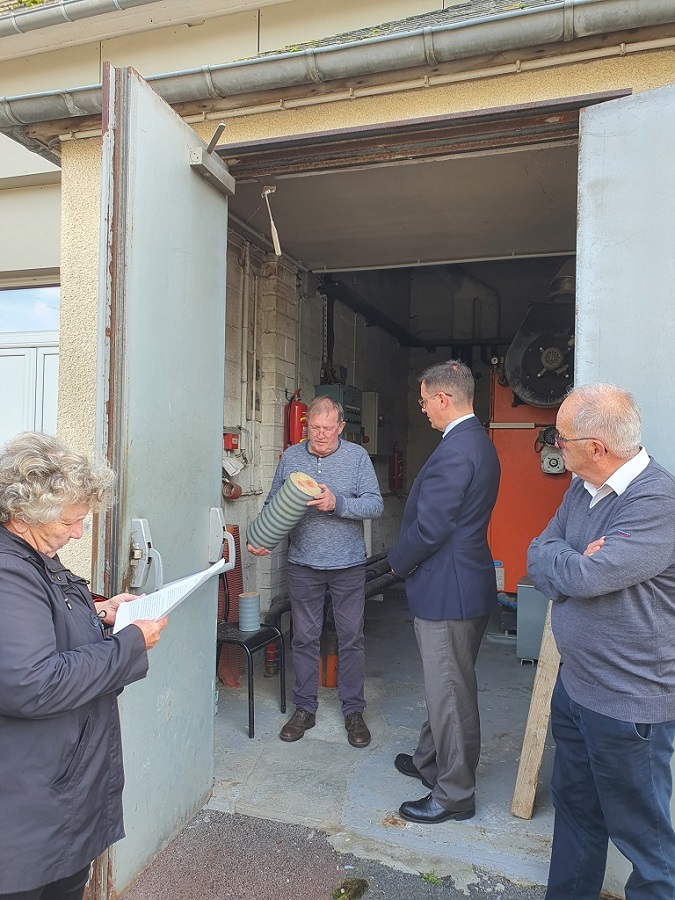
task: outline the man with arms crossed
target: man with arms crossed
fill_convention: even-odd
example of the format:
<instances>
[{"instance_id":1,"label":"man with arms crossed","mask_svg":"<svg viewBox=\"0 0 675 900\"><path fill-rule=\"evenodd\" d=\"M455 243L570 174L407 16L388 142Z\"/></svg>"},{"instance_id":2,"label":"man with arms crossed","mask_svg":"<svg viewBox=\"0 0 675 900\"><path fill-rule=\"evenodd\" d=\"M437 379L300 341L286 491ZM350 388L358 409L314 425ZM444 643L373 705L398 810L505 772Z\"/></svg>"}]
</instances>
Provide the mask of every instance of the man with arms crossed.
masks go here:
<instances>
[{"instance_id":1,"label":"man with arms crossed","mask_svg":"<svg viewBox=\"0 0 675 900\"><path fill-rule=\"evenodd\" d=\"M625 888L626 900L672 900L675 896L675 836L670 818L671 764L675 723L675 479L642 448L640 413L632 395L612 384L589 384L571 392L558 410L558 441L567 469L576 474L554 518L529 548L528 571L536 588L553 601L551 623L562 662L552 699L551 720L556 749L552 780L555 823L547 900L597 900L602 889L609 837L634 866Z\"/></svg>"},{"instance_id":2,"label":"man with arms crossed","mask_svg":"<svg viewBox=\"0 0 675 900\"><path fill-rule=\"evenodd\" d=\"M405 820L427 823L467 819L475 814L475 774L480 752L480 730L475 663L490 612L496 604L496 583L493 560L487 543L487 525L497 497L500 469L495 448L473 412L474 380L470 369L461 362L453 360L430 367L420 377L420 404L432 427L442 432L443 438L415 479L404 512L400 537L387 556L393 571L404 579L409 605L415 616L415 631L423 663L427 715L414 756L398 754L394 766L403 774L420 779L432 792L422 799L403 803L399 812Z\"/></svg>"},{"instance_id":3,"label":"man with arms crossed","mask_svg":"<svg viewBox=\"0 0 675 900\"><path fill-rule=\"evenodd\" d=\"M274 496L291 472L301 471L315 478L323 492L315 499L308 501L308 511L289 535L287 582L293 621L294 714L280 731L280 738L287 742L298 741L314 724L318 705L319 645L323 622L325 592L330 591L338 640L338 690L349 743L355 747L366 747L372 738L363 717L365 669L364 645L365 567L366 552L362 520L379 517L384 509L376 474L364 447L339 438L345 426L342 406L330 397L318 395L308 405L308 441L289 447L279 461L267 501ZM248 545L249 552L259 556L268 555L270 551Z\"/></svg>"}]
</instances>

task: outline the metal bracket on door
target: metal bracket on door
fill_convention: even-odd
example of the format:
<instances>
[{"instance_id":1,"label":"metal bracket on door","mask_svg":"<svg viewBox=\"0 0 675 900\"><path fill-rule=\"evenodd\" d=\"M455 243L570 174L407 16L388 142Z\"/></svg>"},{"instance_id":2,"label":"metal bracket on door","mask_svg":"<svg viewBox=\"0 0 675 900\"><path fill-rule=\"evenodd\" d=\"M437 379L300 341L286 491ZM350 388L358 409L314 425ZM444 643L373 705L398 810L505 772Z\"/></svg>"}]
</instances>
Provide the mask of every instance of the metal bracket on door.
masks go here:
<instances>
[{"instance_id":1,"label":"metal bracket on door","mask_svg":"<svg viewBox=\"0 0 675 900\"><path fill-rule=\"evenodd\" d=\"M235 181L226 165L219 156L213 152L225 127L224 123L220 123L207 147L200 146L194 147L190 150L190 167L197 172L217 190L226 197L234 195L235 191Z\"/></svg>"},{"instance_id":2,"label":"metal bracket on door","mask_svg":"<svg viewBox=\"0 0 675 900\"><path fill-rule=\"evenodd\" d=\"M144 588L147 594L160 589L163 585L163 565L161 555L153 546L148 521L145 519L138 518L132 519L131 528L130 571L130 588Z\"/></svg>"}]
</instances>

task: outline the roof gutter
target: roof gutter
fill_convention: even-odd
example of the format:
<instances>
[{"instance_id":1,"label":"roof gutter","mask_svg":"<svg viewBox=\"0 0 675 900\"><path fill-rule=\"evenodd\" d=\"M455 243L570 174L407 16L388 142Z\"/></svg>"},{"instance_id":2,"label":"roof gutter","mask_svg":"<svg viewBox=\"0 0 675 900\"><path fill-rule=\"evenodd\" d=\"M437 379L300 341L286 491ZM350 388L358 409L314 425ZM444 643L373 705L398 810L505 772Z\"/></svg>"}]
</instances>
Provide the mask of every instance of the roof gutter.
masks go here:
<instances>
[{"instance_id":1,"label":"roof gutter","mask_svg":"<svg viewBox=\"0 0 675 900\"><path fill-rule=\"evenodd\" d=\"M148 81L167 103L176 104L262 92L427 66L528 47L572 41L576 39L651 26L675 23L675 3L671 0L652 0L648 3L637 3L633 0L560 0L545 7L522 10L339 45L333 45L149 77ZM46 152L24 133L24 126L64 119L100 115L102 94L100 84L78 88L0 99L0 131L38 152ZM78 0L83 3L105 3L139 5L149 0Z\"/></svg>"},{"instance_id":2,"label":"roof gutter","mask_svg":"<svg viewBox=\"0 0 675 900\"><path fill-rule=\"evenodd\" d=\"M30 8L0 16L0 38L8 37L17 34L22 34L56 25L73 22L103 14L113 13L157 2L157 0L60 0L60 2L42 6Z\"/></svg>"}]
</instances>

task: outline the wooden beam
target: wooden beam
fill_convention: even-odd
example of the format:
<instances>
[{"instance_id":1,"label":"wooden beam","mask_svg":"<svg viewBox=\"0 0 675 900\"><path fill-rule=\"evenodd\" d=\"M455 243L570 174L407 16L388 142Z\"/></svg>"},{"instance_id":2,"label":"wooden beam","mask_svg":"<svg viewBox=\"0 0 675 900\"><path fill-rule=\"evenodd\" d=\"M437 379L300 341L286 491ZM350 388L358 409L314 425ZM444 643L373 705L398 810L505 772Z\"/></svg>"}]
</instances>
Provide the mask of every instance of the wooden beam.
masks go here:
<instances>
[{"instance_id":1,"label":"wooden beam","mask_svg":"<svg viewBox=\"0 0 675 900\"><path fill-rule=\"evenodd\" d=\"M550 703L559 668L560 658L551 629L550 620L552 603L549 601L531 699L511 809L513 816L529 820L533 813L536 792L550 717Z\"/></svg>"}]
</instances>

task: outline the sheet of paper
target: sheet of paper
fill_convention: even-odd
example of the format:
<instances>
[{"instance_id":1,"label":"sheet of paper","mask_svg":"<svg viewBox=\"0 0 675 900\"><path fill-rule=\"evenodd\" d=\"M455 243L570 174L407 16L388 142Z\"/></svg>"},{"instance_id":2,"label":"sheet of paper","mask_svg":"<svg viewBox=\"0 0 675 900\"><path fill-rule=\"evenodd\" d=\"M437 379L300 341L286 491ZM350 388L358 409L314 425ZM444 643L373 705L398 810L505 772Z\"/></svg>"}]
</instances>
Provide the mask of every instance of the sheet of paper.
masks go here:
<instances>
[{"instance_id":1,"label":"sheet of paper","mask_svg":"<svg viewBox=\"0 0 675 900\"><path fill-rule=\"evenodd\" d=\"M223 558L204 571L183 578L168 584L159 590L137 599L121 604L117 611L113 634L137 620L142 619L156 619L168 614L174 609L193 592L211 577L216 575L224 569L226 563Z\"/></svg>"}]
</instances>

